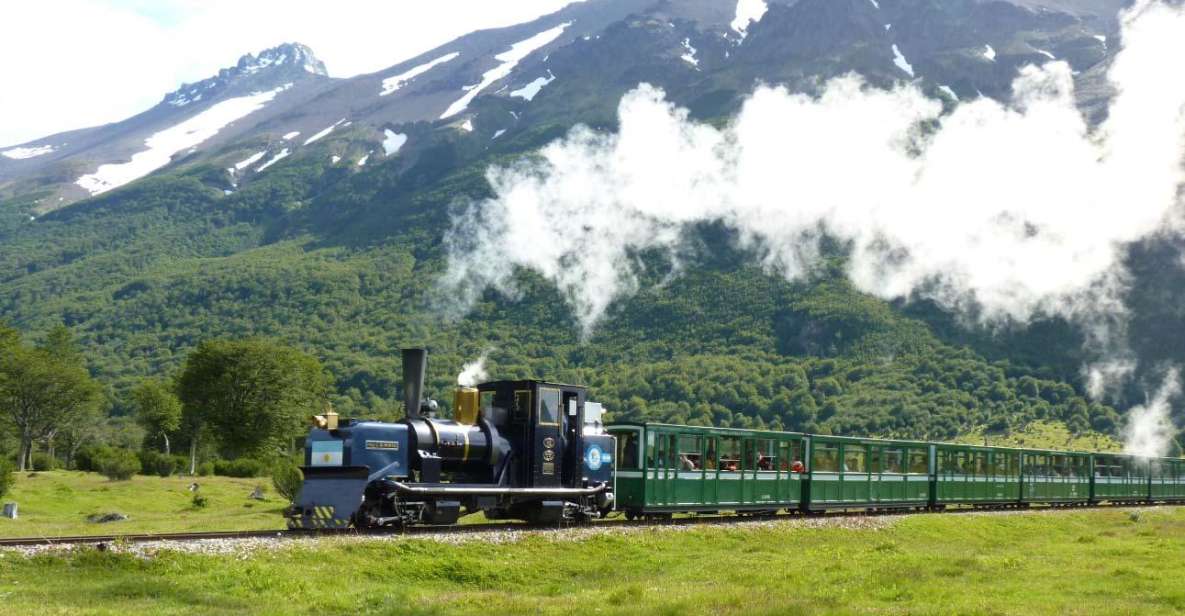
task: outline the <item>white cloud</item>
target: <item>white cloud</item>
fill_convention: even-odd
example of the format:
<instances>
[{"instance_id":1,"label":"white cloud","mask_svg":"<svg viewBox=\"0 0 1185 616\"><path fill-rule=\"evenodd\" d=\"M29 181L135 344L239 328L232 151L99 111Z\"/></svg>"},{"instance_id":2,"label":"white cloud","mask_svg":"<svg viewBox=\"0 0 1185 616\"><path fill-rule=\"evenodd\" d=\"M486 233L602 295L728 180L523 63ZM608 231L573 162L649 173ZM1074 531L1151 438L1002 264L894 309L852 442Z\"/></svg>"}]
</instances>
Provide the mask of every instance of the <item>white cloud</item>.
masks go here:
<instances>
[{"instance_id":1,"label":"white cloud","mask_svg":"<svg viewBox=\"0 0 1185 616\"><path fill-rule=\"evenodd\" d=\"M769 268L796 279L815 263L819 227L853 242L849 276L861 289L885 298L927 296L955 309L976 305L986 320L1025 320L1037 314L1058 314L1086 323L1103 345L1121 323L1122 245L1162 229L1176 204L1185 150L1185 80L1173 79L1185 65L1185 12L1156 4L1125 26L1124 45L1108 75L1119 91L1104 125L1091 130L1075 105L1071 68L1063 61L1021 69L1009 105L983 98L958 104L950 113L912 84L879 91L852 75L832 80L818 98L760 86L736 119L723 129L693 121L654 87L644 86L624 96L620 106L620 133L611 135L581 127L540 151L540 157L487 173L496 197L471 209L450 234L450 269L445 282L463 299L490 285L512 292L514 267L529 267L555 282L588 331L615 298L630 294L638 286L632 254L649 248L677 253L688 225L719 220L737 230L744 243L764 251ZM568 242L539 243L531 238L563 235Z\"/></svg>"},{"instance_id":2,"label":"white cloud","mask_svg":"<svg viewBox=\"0 0 1185 616\"><path fill-rule=\"evenodd\" d=\"M530 20L568 5L571 0L516 0L512 3L483 0L439 0L431 3L346 0L330 3L313 0L167 0L40 0L36 2L6 2L0 5L0 56L11 60L0 64L0 146L16 145L57 132L117 121L151 107L183 82L203 79L236 62L240 56L293 40L309 45L336 78L379 71L476 29L505 26Z\"/></svg>"}]
</instances>

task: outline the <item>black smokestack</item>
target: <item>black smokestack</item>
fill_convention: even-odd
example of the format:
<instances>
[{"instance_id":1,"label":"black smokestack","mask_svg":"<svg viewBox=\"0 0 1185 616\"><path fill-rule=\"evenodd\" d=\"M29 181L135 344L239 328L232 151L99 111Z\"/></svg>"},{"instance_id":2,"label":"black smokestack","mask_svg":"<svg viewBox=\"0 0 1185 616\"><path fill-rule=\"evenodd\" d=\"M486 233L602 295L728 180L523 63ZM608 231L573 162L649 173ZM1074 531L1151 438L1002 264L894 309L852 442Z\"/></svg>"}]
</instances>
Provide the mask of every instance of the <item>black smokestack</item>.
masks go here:
<instances>
[{"instance_id":1,"label":"black smokestack","mask_svg":"<svg viewBox=\"0 0 1185 616\"><path fill-rule=\"evenodd\" d=\"M404 398L407 417L412 418L419 417L424 386L424 381L427 365L427 350L422 348L402 349L402 359Z\"/></svg>"}]
</instances>

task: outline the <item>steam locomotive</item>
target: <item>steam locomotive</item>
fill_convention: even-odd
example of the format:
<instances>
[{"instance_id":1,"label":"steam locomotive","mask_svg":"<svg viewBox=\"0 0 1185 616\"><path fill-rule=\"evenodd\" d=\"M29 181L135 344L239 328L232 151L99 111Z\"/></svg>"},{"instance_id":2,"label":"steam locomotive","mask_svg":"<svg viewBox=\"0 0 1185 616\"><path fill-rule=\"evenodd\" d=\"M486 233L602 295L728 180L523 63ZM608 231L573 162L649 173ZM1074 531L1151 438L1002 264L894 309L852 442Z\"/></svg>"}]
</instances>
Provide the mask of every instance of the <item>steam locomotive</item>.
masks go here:
<instances>
[{"instance_id":1,"label":"steam locomotive","mask_svg":"<svg viewBox=\"0 0 1185 616\"><path fill-rule=\"evenodd\" d=\"M602 429L602 405L586 400L586 388L536 380L494 381L471 387L458 387L454 395L454 419L435 418L437 403L422 396L428 356L426 349L405 349L402 353L406 418L396 423L342 420L332 411L314 418L315 425L306 439L303 487L296 501L286 513L289 528L308 529L453 524L462 515L481 511L490 519L517 519L540 524L604 517L614 508L614 438Z\"/></svg>"}]
</instances>

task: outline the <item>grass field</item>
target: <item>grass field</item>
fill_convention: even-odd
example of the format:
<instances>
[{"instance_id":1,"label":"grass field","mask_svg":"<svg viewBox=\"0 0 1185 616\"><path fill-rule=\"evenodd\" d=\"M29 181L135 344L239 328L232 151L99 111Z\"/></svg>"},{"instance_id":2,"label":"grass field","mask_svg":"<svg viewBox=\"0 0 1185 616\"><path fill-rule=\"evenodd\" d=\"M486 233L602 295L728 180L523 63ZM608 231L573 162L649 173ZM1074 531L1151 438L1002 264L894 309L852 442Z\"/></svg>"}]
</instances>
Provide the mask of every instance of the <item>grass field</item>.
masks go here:
<instances>
[{"instance_id":1,"label":"grass field","mask_svg":"<svg viewBox=\"0 0 1185 616\"><path fill-rule=\"evenodd\" d=\"M285 527L280 512L288 503L271 489L270 478L240 479L221 477L176 477L166 478L137 476L129 481L110 481L99 474L68 471L19 473L15 488L2 501L19 503L18 520L0 519L0 536L11 537L163 532L278 529ZM130 516L126 521L98 524L87 522L88 515L113 512ZM189 485L199 483L199 491L209 503L203 508L193 507ZM264 485L266 500L260 501L248 498L257 485Z\"/></svg>"},{"instance_id":2,"label":"grass field","mask_svg":"<svg viewBox=\"0 0 1185 616\"><path fill-rule=\"evenodd\" d=\"M1009 435L993 434L986 435L982 427L959 436L955 442L977 445L989 444L993 446L1016 447L1073 451L1104 452L1123 452L1123 443L1110 435L1094 432L1078 435L1071 433L1064 422L1057 421L1034 421L1023 428L1012 431Z\"/></svg>"},{"instance_id":3,"label":"grass field","mask_svg":"<svg viewBox=\"0 0 1185 616\"><path fill-rule=\"evenodd\" d=\"M580 539L566 535L534 536L501 544L473 538L454 544L413 537L380 540L326 539L236 554L212 555L163 551L148 556L88 550L62 555L24 556L10 552L0 557L0 599L5 613L124 614L128 613L285 614L421 613L497 614L510 613L812 614L821 613L942 614L1178 614L1185 610L1185 507L1136 510L1113 509L992 514L944 514L836 521L794 520L741 527L701 527L688 530L583 530Z\"/></svg>"}]
</instances>

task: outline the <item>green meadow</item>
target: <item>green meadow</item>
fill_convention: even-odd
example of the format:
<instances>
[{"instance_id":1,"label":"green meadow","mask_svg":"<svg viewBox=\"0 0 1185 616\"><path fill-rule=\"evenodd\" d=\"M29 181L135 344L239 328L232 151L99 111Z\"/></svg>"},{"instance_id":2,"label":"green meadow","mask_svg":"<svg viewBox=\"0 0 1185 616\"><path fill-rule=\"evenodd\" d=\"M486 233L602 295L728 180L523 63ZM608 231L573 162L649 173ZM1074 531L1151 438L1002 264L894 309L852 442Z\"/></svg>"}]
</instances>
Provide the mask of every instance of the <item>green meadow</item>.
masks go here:
<instances>
[{"instance_id":1,"label":"green meadow","mask_svg":"<svg viewBox=\"0 0 1185 616\"><path fill-rule=\"evenodd\" d=\"M744 525L668 529L576 531L578 536L551 533L498 543L478 538L446 543L418 537L280 542L277 547L229 554L203 554L160 551L148 555L86 549L66 554L26 556L8 551L0 559L0 596L5 614L250 613L273 614L785 614L1178 614L1185 610L1185 508L1159 508L932 515L827 521L797 519Z\"/></svg>"},{"instance_id":2,"label":"green meadow","mask_svg":"<svg viewBox=\"0 0 1185 616\"><path fill-rule=\"evenodd\" d=\"M18 520L0 519L0 537L20 537L201 531L263 530L284 528L284 522L280 513L288 502L274 492L269 478L241 479L215 476L203 477L174 477L136 476L127 481L111 481L99 474L73 471L50 471L18 474L15 488L1 500L19 504ZM129 520L102 524L87 522L88 515L118 513L128 516ZM205 497L206 506L195 507L190 486L198 483L198 493ZM256 486L264 486L264 501L249 498Z\"/></svg>"}]
</instances>

